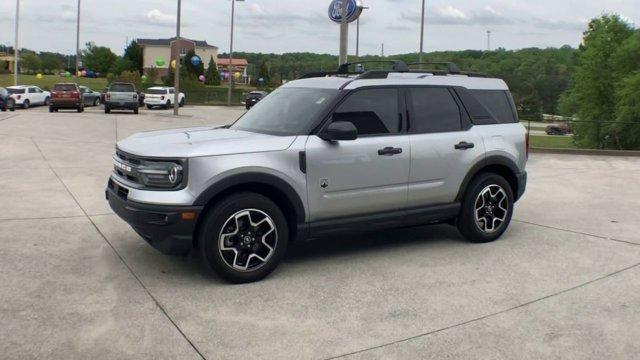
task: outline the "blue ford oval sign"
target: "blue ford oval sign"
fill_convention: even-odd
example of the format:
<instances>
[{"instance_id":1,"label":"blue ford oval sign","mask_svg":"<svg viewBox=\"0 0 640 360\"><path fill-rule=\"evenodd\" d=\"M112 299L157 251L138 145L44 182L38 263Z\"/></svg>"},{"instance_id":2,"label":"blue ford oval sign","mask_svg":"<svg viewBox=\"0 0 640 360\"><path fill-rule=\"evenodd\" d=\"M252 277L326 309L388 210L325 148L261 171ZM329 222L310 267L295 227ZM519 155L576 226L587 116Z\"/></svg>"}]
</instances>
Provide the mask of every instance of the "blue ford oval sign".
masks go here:
<instances>
[{"instance_id":1,"label":"blue ford oval sign","mask_svg":"<svg viewBox=\"0 0 640 360\"><path fill-rule=\"evenodd\" d=\"M355 21L359 17L363 10L363 6L360 0L347 0L347 22L351 22ZM340 23L342 19L341 15L342 9L342 4L343 0L333 0L330 5L328 13L331 20L337 23Z\"/></svg>"}]
</instances>

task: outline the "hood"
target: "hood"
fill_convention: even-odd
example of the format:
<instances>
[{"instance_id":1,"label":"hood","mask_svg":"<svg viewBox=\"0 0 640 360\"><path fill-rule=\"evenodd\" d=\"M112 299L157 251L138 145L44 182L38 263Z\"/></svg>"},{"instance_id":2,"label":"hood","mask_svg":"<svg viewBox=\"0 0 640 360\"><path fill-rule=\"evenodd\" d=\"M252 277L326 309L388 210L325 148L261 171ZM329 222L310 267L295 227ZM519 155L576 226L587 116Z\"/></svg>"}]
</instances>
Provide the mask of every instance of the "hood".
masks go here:
<instances>
[{"instance_id":1,"label":"hood","mask_svg":"<svg viewBox=\"0 0 640 360\"><path fill-rule=\"evenodd\" d=\"M200 127L196 128L177 129L147 132L135 134L117 143L119 150L135 155L153 157L190 157L222 155L285 150L292 144L297 136L276 136L223 128Z\"/></svg>"}]
</instances>

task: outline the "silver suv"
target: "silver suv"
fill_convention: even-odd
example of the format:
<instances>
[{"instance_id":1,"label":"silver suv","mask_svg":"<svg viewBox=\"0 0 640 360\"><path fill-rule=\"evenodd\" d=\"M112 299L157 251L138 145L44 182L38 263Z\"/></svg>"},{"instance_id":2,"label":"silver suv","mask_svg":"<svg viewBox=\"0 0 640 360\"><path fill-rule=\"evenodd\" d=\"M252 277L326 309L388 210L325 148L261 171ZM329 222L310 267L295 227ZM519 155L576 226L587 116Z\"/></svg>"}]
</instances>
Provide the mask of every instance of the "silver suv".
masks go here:
<instances>
[{"instance_id":1,"label":"silver suv","mask_svg":"<svg viewBox=\"0 0 640 360\"><path fill-rule=\"evenodd\" d=\"M282 259L290 241L330 236L340 233L445 222L457 226L461 234L472 243L496 240L507 229L516 202L525 190L527 149L525 129L519 122L511 95L504 81L476 74L460 72L451 63L446 71L410 70L403 62L394 62L393 70L350 74L347 65L332 73L315 73L287 83L266 97L231 125L223 127L205 127L148 132L134 135L118 143L114 157L114 170L109 180L106 195L112 209L151 245L166 254L183 254L197 248L206 267L233 283L256 281L271 273Z\"/></svg>"}]
</instances>

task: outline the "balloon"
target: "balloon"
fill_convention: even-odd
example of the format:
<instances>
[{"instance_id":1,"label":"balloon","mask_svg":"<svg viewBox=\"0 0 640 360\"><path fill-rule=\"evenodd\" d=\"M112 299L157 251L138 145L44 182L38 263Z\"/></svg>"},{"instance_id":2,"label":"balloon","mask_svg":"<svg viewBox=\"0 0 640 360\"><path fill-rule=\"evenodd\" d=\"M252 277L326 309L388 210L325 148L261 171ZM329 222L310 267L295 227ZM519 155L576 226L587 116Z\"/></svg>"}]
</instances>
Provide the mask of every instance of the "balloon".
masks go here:
<instances>
[{"instance_id":1,"label":"balloon","mask_svg":"<svg viewBox=\"0 0 640 360\"><path fill-rule=\"evenodd\" d=\"M263 83L265 81L264 78L260 78L257 80L261 83Z\"/></svg>"},{"instance_id":2,"label":"balloon","mask_svg":"<svg viewBox=\"0 0 640 360\"><path fill-rule=\"evenodd\" d=\"M40 73L39 73L36 75L37 79L42 79L43 77L44 76Z\"/></svg>"},{"instance_id":3,"label":"balloon","mask_svg":"<svg viewBox=\"0 0 640 360\"><path fill-rule=\"evenodd\" d=\"M82 76L82 72L80 71L78 71L76 75L78 76L76 77L81 77Z\"/></svg>"},{"instance_id":4,"label":"balloon","mask_svg":"<svg viewBox=\"0 0 640 360\"><path fill-rule=\"evenodd\" d=\"M241 73L240 72L236 72L235 74L234 72L234 76L237 80L238 79L241 77Z\"/></svg>"},{"instance_id":5,"label":"balloon","mask_svg":"<svg viewBox=\"0 0 640 360\"><path fill-rule=\"evenodd\" d=\"M71 77L71 73L68 71L64 73L64 76L67 77Z\"/></svg>"},{"instance_id":6,"label":"balloon","mask_svg":"<svg viewBox=\"0 0 640 360\"><path fill-rule=\"evenodd\" d=\"M165 64L165 60L162 58L156 58L155 61L156 65L160 67L164 66Z\"/></svg>"},{"instance_id":7,"label":"balloon","mask_svg":"<svg viewBox=\"0 0 640 360\"><path fill-rule=\"evenodd\" d=\"M201 59L197 56L194 55L190 60L193 66L197 66L201 63Z\"/></svg>"},{"instance_id":8,"label":"balloon","mask_svg":"<svg viewBox=\"0 0 640 360\"><path fill-rule=\"evenodd\" d=\"M82 70L81 73L82 76L85 77L86 77L87 73L86 70Z\"/></svg>"},{"instance_id":9,"label":"balloon","mask_svg":"<svg viewBox=\"0 0 640 360\"><path fill-rule=\"evenodd\" d=\"M149 79L148 78L146 75L142 75L141 78L142 81L145 82Z\"/></svg>"},{"instance_id":10,"label":"balloon","mask_svg":"<svg viewBox=\"0 0 640 360\"><path fill-rule=\"evenodd\" d=\"M199 78L200 81L203 82L205 81L205 76L204 75L200 75Z\"/></svg>"},{"instance_id":11,"label":"balloon","mask_svg":"<svg viewBox=\"0 0 640 360\"><path fill-rule=\"evenodd\" d=\"M175 69L176 67L176 61L175 59L170 61L172 62L170 63L171 67L171 68Z\"/></svg>"}]
</instances>

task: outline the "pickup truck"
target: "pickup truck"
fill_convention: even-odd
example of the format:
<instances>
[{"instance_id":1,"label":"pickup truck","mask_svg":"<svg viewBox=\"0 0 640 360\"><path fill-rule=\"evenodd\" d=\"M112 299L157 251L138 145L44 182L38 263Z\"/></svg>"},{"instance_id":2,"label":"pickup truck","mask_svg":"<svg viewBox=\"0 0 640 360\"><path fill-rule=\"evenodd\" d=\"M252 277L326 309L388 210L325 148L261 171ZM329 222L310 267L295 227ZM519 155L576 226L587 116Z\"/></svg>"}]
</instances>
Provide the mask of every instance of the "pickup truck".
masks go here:
<instances>
[{"instance_id":1,"label":"pickup truck","mask_svg":"<svg viewBox=\"0 0 640 360\"><path fill-rule=\"evenodd\" d=\"M105 95L104 108L105 113L107 114L111 112L111 110L132 110L137 115L139 111L139 95L133 83L119 82L115 82L110 84Z\"/></svg>"}]
</instances>

